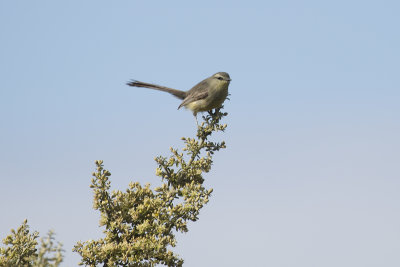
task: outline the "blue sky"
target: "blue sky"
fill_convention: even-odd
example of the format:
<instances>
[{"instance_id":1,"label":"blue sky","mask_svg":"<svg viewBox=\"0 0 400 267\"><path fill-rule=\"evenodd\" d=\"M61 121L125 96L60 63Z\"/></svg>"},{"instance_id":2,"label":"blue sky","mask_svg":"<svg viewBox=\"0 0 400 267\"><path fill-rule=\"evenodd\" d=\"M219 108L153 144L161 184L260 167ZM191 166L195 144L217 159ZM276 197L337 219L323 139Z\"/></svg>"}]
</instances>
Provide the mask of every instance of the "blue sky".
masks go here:
<instances>
[{"instance_id":1,"label":"blue sky","mask_svg":"<svg viewBox=\"0 0 400 267\"><path fill-rule=\"evenodd\" d=\"M92 209L92 193L89 186L95 160L102 159L111 175L113 188L123 190L132 181L156 183L154 156L168 155L170 146L181 147L180 136L193 136L196 128L192 113L177 109L179 101L165 93L125 86L127 80L136 79L185 90L217 71L226 71L231 75L230 100L226 104L228 130L216 138L226 140L228 148L216 155L212 171L205 176L207 186L214 188L213 197L201 213L199 221L191 224L186 235L178 235L179 241L176 251L185 259L186 266L277 266L281 267L338 266L399 266L400 234L400 172L398 167L400 156L400 81L399 74L400 64L399 3L395 1L203 1L196 3L183 2L103 1L1 1L0 6L0 123L1 214L0 231L2 239L27 217L31 228L43 234L53 228L66 251L65 266L76 266L80 256L70 251L76 242L100 237L99 214Z\"/></svg>"}]
</instances>

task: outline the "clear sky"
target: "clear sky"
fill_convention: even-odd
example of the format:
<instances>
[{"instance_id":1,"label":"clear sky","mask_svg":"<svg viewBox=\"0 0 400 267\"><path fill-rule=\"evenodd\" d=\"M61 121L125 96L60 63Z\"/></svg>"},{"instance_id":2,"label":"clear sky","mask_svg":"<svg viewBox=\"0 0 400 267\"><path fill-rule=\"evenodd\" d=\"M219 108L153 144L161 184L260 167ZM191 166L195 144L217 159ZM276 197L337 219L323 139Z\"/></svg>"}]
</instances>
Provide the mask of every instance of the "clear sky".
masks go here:
<instances>
[{"instance_id":1,"label":"clear sky","mask_svg":"<svg viewBox=\"0 0 400 267\"><path fill-rule=\"evenodd\" d=\"M179 100L165 93L124 85L129 79L136 79L186 90L215 72L224 71L231 74L230 99L226 105L228 130L217 138L226 141L228 148L216 154L212 171L205 176L207 187L214 188L213 196L202 211L198 222L190 224L188 234L180 235L176 250L185 260L185 266L204 266L345 267L400 266L400 120L400 15L400 1L196 1L76 1L0 1L0 180L0 233L3 238L27 217L31 229L44 233L53 228L66 251L64 266L76 266L80 256L71 251L76 241L100 238L99 213L92 209L92 193L89 186L95 160L102 159L110 172L113 188L124 190L130 181L157 183L154 156L169 155L169 146L181 147L180 137L195 135L195 122L190 112L178 110Z\"/></svg>"}]
</instances>

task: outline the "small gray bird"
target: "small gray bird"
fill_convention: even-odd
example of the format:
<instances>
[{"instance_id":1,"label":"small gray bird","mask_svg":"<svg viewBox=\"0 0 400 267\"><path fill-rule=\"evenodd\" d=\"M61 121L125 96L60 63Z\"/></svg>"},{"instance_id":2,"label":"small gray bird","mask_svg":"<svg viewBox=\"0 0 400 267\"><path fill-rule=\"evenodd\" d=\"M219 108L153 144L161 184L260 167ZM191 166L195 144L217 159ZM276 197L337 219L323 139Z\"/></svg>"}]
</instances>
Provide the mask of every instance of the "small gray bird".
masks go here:
<instances>
[{"instance_id":1,"label":"small gray bird","mask_svg":"<svg viewBox=\"0 0 400 267\"><path fill-rule=\"evenodd\" d=\"M229 74L225 72L219 72L202 81L196 85L188 91L183 91L158 85L154 84L146 83L134 80L127 83L127 85L135 87L141 87L153 89L162 91L167 92L173 95L178 98L183 100L178 109L182 107L182 106L192 111L197 123L197 113L199 112L208 111L212 109L220 107L228 96L228 87L231 80Z\"/></svg>"}]
</instances>

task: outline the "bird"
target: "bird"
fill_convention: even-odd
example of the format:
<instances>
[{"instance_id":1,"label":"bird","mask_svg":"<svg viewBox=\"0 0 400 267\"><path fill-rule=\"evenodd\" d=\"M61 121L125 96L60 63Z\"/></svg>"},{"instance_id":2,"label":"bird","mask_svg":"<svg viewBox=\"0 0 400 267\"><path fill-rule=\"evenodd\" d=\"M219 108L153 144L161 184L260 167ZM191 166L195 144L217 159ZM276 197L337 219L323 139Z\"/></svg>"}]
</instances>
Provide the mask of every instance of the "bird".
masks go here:
<instances>
[{"instance_id":1,"label":"bird","mask_svg":"<svg viewBox=\"0 0 400 267\"><path fill-rule=\"evenodd\" d=\"M203 80L187 91L183 91L155 84L147 83L135 80L128 81L127 85L134 87L140 87L152 89L167 92L180 99L183 100L177 109L184 107L191 110L196 119L196 123L198 124L197 117L197 113L207 111L221 107L228 95L228 89L231 79L227 72L218 72Z\"/></svg>"}]
</instances>

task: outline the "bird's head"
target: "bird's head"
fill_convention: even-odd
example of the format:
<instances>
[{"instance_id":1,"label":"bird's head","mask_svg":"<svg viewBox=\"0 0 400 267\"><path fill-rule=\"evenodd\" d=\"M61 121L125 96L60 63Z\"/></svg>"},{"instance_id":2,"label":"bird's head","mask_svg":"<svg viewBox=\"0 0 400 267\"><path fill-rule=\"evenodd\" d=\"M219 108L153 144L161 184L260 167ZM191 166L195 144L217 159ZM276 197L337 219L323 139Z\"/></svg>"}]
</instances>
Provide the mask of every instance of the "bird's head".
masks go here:
<instances>
[{"instance_id":1,"label":"bird's head","mask_svg":"<svg viewBox=\"0 0 400 267\"><path fill-rule=\"evenodd\" d=\"M224 83L228 83L229 84L231 80L231 79L228 73L224 72L217 72L219 73L215 73L212 77L213 79L217 79L219 81Z\"/></svg>"}]
</instances>

